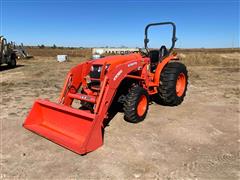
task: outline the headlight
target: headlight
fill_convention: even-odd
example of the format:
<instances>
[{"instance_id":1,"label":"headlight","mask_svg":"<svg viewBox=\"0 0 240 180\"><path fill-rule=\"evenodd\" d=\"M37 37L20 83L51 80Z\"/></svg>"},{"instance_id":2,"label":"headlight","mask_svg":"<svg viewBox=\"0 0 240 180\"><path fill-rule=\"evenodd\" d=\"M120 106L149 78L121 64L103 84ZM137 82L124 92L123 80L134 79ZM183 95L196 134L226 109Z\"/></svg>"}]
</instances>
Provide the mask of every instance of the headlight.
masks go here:
<instances>
[{"instance_id":1,"label":"headlight","mask_svg":"<svg viewBox=\"0 0 240 180\"><path fill-rule=\"evenodd\" d=\"M102 66L100 66L97 68L97 72L101 72L102 68Z\"/></svg>"},{"instance_id":2,"label":"headlight","mask_svg":"<svg viewBox=\"0 0 240 180\"><path fill-rule=\"evenodd\" d=\"M102 66L100 65L93 65L92 67L91 65L90 71L93 72L101 72Z\"/></svg>"},{"instance_id":3,"label":"headlight","mask_svg":"<svg viewBox=\"0 0 240 180\"><path fill-rule=\"evenodd\" d=\"M92 67L91 65L90 71L92 71L93 73L93 71L97 72L101 72L102 70L102 65L93 65ZM107 64L105 68L106 72L109 68L110 66L110 64Z\"/></svg>"},{"instance_id":4,"label":"headlight","mask_svg":"<svg viewBox=\"0 0 240 180\"><path fill-rule=\"evenodd\" d=\"M107 64L105 68L106 70L107 72L110 66L110 64Z\"/></svg>"}]
</instances>

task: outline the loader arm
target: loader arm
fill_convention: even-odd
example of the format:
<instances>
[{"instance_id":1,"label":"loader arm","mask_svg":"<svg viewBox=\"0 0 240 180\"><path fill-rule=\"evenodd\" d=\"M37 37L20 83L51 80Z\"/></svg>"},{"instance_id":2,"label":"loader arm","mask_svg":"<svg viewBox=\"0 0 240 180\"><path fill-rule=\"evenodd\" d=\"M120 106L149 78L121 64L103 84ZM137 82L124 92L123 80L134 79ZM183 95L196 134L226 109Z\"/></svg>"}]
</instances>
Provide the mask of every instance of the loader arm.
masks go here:
<instances>
[{"instance_id":1,"label":"loader arm","mask_svg":"<svg viewBox=\"0 0 240 180\"><path fill-rule=\"evenodd\" d=\"M96 148L96 138L102 137L103 133L102 129L104 128L103 126L103 122L106 117L107 112L114 98L117 91L117 89L122 81L122 80L126 78L128 74L139 67L142 67L142 61L140 60L135 60L119 65L110 73L105 76L101 90L100 95L97 102L96 107L97 108L95 112L96 113L96 117L94 121L93 120L92 132L94 133L89 133L88 142L86 146L88 150L93 150L102 145L103 141L103 139L100 140L102 144L99 144ZM129 68L129 64L135 64L130 67Z\"/></svg>"}]
</instances>

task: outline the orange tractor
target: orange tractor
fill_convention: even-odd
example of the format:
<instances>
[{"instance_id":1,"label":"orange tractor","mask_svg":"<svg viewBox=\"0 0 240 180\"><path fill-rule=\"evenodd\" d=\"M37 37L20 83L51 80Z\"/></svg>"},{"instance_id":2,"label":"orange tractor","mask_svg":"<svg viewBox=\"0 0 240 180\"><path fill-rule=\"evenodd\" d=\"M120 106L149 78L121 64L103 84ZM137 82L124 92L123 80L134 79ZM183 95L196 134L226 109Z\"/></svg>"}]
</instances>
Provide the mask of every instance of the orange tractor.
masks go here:
<instances>
[{"instance_id":1,"label":"orange tractor","mask_svg":"<svg viewBox=\"0 0 240 180\"><path fill-rule=\"evenodd\" d=\"M145 119L150 101L169 106L175 106L181 104L186 93L187 88L188 76L186 68L184 64L180 63L176 53L172 53L176 40L176 28L174 23L170 22L165 22L161 23L155 23L147 25L145 29L145 40L144 38L145 51L140 50L140 52L126 55L109 56L95 60L89 60L78 65L70 70L66 78L65 83L60 96L58 102L54 103L47 100L36 100L30 112L23 125L27 129L36 133L60 145L80 154L85 154L99 148L103 143L103 131L105 126L105 122L110 118L111 111L114 104L121 105L124 115L124 119L129 122L136 123L143 121ZM171 25L173 29L172 45L168 50L165 45L158 50L150 50L147 45L149 41L148 36L148 28L156 25ZM79 101L79 107L72 107L73 101Z\"/></svg>"}]
</instances>

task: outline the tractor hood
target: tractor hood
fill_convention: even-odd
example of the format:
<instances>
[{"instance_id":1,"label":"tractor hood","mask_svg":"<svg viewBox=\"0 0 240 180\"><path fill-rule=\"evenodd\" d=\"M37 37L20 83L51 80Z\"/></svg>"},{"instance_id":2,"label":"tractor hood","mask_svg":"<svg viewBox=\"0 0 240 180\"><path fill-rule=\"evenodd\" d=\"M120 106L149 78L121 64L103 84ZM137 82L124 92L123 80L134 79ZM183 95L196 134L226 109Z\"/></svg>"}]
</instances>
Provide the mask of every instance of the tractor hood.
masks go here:
<instances>
[{"instance_id":1,"label":"tractor hood","mask_svg":"<svg viewBox=\"0 0 240 180\"><path fill-rule=\"evenodd\" d=\"M105 63L111 65L111 69L116 66L116 65L121 64L125 62L137 59L141 59L143 57L138 53L131 53L133 54L123 55L118 55L110 56L98 59L93 61L92 65L103 65Z\"/></svg>"}]
</instances>

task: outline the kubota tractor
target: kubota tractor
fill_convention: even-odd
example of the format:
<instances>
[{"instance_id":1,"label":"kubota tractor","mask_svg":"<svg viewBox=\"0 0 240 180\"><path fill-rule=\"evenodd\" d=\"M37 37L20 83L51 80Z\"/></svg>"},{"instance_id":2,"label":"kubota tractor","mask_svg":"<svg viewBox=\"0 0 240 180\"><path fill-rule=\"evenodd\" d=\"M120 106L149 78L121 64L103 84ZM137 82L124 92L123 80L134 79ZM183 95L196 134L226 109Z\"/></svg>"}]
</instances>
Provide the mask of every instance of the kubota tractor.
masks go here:
<instances>
[{"instance_id":1,"label":"kubota tractor","mask_svg":"<svg viewBox=\"0 0 240 180\"><path fill-rule=\"evenodd\" d=\"M176 53L172 53L176 40L176 28L174 23L170 22L165 22L161 23L155 23L147 25L145 29L145 38L144 42L145 48L145 52L141 51L137 53L126 55L109 56L95 60L89 60L78 65L70 70L68 74L58 102L54 103L47 100L36 100L30 112L23 125L26 128L46 138L79 154L85 154L99 148L103 143L103 137L104 121L110 117L112 104L117 103L122 104L125 120L129 122L136 123L143 121L147 114L149 102L152 101L169 106L175 106L181 104L186 93L188 80L187 70L184 64L180 63ZM173 29L172 45L168 50L164 45L158 50L150 50L147 45L149 41L148 36L148 28L159 25L171 25ZM74 100L80 101L78 109L71 106Z\"/></svg>"}]
</instances>

